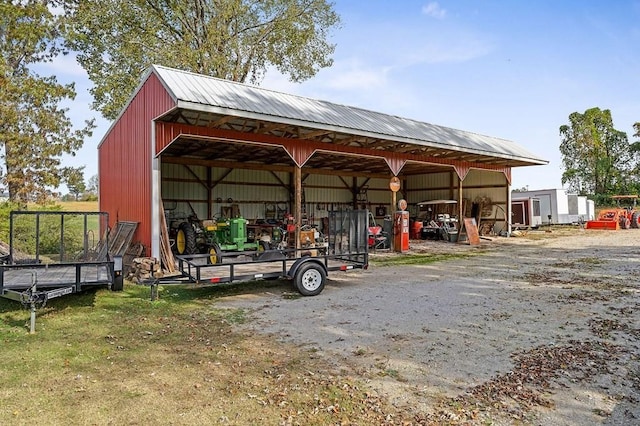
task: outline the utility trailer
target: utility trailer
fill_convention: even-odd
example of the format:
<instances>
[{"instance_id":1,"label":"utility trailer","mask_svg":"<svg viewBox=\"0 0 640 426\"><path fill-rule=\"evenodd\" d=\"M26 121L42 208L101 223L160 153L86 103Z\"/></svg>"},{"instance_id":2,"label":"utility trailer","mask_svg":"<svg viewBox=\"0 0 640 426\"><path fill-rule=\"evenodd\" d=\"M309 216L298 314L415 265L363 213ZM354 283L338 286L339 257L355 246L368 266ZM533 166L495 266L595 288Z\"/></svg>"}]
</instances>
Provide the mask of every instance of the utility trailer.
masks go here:
<instances>
[{"instance_id":1,"label":"utility trailer","mask_svg":"<svg viewBox=\"0 0 640 426\"><path fill-rule=\"evenodd\" d=\"M297 249L284 249L266 250L258 254L248 252L246 256L240 256L236 253L222 253L220 263L210 263L208 254L182 255L176 256L180 275L140 281L140 284L151 286L151 299L157 299L159 285L186 284L209 285L238 282L284 278L292 280L295 288L304 296L314 296L320 294L324 288L328 272L339 271L347 271L368 268L368 211L364 210L330 211L325 238L326 246Z\"/></svg>"},{"instance_id":2,"label":"utility trailer","mask_svg":"<svg viewBox=\"0 0 640 426\"><path fill-rule=\"evenodd\" d=\"M11 211L10 216L10 236L9 253L0 258L0 296L12 300L22 303L24 307L31 310L31 333L35 332L35 313L37 308L44 307L49 300L97 286L105 286L115 291L123 290L122 256L111 256L108 252L108 214L103 212L37 211ZM100 239L101 231L104 231L104 237Z\"/></svg>"}]
</instances>

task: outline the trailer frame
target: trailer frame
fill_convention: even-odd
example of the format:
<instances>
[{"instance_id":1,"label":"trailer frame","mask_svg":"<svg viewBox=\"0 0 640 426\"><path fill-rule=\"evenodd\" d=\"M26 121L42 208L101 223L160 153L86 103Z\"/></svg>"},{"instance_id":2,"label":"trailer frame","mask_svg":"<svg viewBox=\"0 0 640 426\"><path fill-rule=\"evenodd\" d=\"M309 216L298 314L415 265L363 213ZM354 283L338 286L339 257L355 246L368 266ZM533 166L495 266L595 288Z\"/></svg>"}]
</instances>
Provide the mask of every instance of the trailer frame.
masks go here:
<instances>
[{"instance_id":1,"label":"trailer frame","mask_svg":"<svg viewBox=\"0 0 640 426\"><path fill-rule=\"evenodd\" d=\"M158 287L162 285L210 285L282 278L292 280L296 289L304 296L314 296L323 291L326 279L330 272L340 271L344 272L368 268L368 224L369 216L367 210L346 210L329 213L329 227L326 246L318 247L267 250L259 253L252 251L239 253L229 252L222 253L222 263L208 264L209 254L180 255L176 256L179 275L141 280L138 284L150 286L152 300L158 299Z\"/></svg>"}]
</instances>

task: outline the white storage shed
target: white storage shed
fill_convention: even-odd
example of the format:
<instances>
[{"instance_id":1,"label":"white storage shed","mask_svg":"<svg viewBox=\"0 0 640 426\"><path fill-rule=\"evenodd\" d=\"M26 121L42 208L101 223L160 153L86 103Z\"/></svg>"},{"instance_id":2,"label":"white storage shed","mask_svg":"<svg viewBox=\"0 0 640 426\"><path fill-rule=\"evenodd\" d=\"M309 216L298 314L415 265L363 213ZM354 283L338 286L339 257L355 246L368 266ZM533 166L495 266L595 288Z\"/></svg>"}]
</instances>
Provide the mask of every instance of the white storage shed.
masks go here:
<instances>
[{"instance_id":1,"label":"white storage shed","mask_svg":"<svg viewBox=\"0 0 640 426\"><path fill-rule=\"evenodd\" d=\"M542 224L568 224L594 219L595 210L593 201L584 196L580 196L573 194L567 194L565 189L543 189L537 190L518 192L512 192L512 199L530 197L539 199L540 203L540 213Z\"/></svg>"}]
</instances>

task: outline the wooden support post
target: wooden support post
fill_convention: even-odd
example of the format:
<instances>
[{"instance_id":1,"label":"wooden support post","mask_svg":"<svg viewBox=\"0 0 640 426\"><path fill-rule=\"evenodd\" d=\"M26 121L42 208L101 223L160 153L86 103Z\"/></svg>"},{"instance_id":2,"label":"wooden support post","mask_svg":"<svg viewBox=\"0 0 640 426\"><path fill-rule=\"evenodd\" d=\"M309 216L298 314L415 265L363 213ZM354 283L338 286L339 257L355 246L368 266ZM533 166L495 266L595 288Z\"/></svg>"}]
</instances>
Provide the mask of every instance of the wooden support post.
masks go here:
<instances>
[{"instance_id":1,"label":"wooden support post","mask_svg":"<svg viewBox=\"0 0 640 426\"><path fill-rule=\"evenodd\" d=\"M463 196L462 179L458 178L458 207L459 213L458 217L459 225L462 223L463 217Z\"/></svg>"},{"instance_id":2,"label":"wooden support post","mask_svg":"<svg viewBox=\"0 0 640 426\"><path fill-rule=\"evenodd\" d=\"M454 184L456 176L458 178L457 180L459 181L459 178L455 171L453 170L449 172L449 197L450 199L454 199Z\"/></svg>"},{"instance_id":3,"label":"wooden support post","mask_svg":"<svg viewBox=\"0 0 640 426\"><path fill-rule=\"evenodd\" d=\"M300 229L302 225L302 177L301 167L294 167L294 177L295 199L295 220L296 224L295 235L295 248L300 250Z\"/></svg>"},{"instance_id":4,"label":"wooden support post","mask_svg":"<svg viewBox=\"0 0 640 426\"><path fill-rule=\"evenodd\" d=\"M212 207L212 189L213 191L212 182L212 169L211 167L207 167L206 185L207 193L207 214L206 218L210 220L213 216Z\"/></svg>"},{"instance_id":5,"label":"wooden support post","mask_svg":"<svg viewBox=\"0 0 640 426\"><path fill-rule=\"evenodd\" d=\"M509 180L505 176L506 186L505 185L506 195L506 203L504 211L505 215L505 219L504 230L507 236L511 236L512 228L511 229L512 216L511 195L510 184Z\"/></svg>"}]
</instances>

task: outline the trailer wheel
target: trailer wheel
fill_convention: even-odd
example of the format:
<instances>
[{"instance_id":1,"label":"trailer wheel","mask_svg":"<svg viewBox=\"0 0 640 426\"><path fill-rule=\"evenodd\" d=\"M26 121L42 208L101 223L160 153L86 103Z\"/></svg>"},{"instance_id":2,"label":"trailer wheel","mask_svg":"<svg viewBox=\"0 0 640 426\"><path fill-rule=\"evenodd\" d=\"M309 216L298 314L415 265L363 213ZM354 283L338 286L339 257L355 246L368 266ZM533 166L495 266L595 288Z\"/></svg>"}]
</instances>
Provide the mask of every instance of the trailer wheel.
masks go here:
<instances>
[{"instance_id":1,"label":"trailer wheel","mask_svg":"<svg viewBox=\"0 0 640 426\"><path fill-rule=\"evenodd\" d=\"M326 278L326 274L323 267L313 262L308 262L300 266L294 277L294 282L297 289L303 296L315 296L322 292L325 285Z\"/></svg>"},{"instance_id":2,"label":"trailer wheel","mask_svg":"<svg viewBox=\"0 0 640 426\"><path fill-rule=\"evenodd\" d=\"M221 251L218 245L217 244L213 244L209 249L209 256L207 260L209 264L217 264L222 263L222 260Z\"/></svg>"},{"instance_id":3,"label":"trailer wheel","mask_svg":"<svg viewBox=\"0 0 640 426\"><path fill-rule=\"evenodd\" d=\"M193 254L197 253L196 236L195 231L192 225L188 222L182 222L179 227L176 237L176 250L179 255L189 254Z\"/></svg>"},{"instance_id":4,"label":"trailer wheel","mask_svg":"<svg viewBox=\"0 0 640 426\"><path fill-rule=\"evenodd\" d=\"M634 228L640 228L640 213L638 212L633 212L631 219L631 227Z\"/></svg>"}]
</instances>

